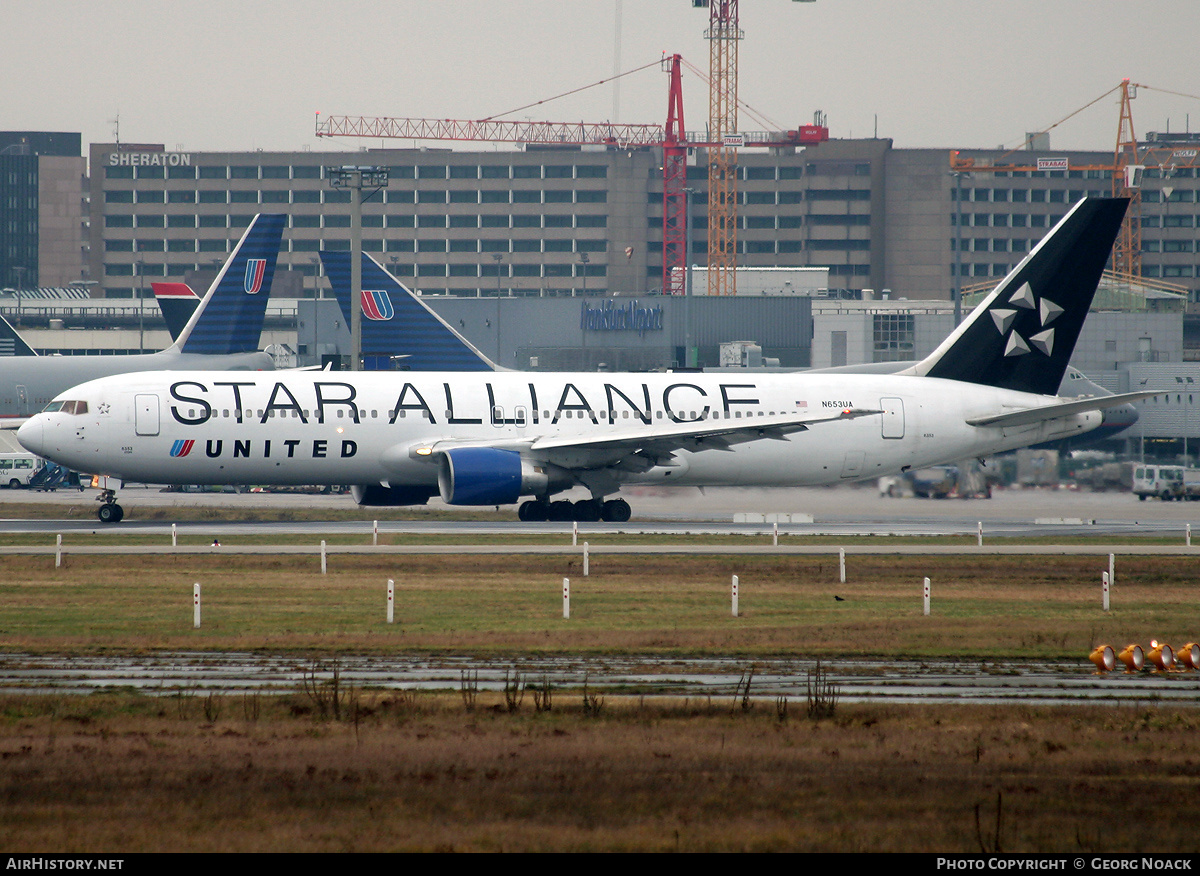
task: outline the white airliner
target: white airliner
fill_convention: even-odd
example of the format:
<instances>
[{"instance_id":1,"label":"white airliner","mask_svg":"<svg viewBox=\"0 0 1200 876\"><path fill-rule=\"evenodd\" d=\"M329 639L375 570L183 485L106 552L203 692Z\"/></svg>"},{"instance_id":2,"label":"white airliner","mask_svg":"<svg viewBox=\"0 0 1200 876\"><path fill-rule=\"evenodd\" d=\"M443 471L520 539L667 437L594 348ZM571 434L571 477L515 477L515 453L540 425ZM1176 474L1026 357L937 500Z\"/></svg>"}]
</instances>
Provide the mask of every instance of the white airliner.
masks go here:
<instances>
[{"instance_id":1,"label":"white airliner","mask_svg":"<svg viewBox=\"0 0 1200 876\"><path fill-rule=\"evenodd\" d=\"M139 373L94 380L62 393L17 433L27 449L70 468L138 482L185 484L351 484L359 504L421 504L437 493L451 504L491 506L519 502L521 519L628 520L631 507L614 495L625 484L730 485L815 485L858 480L1078 435L1101 425L1101 411L1154 393L1067 399L1055 396L1128 202L1123 199L1086 199L1078 204L930 356L899 373L654 374L410 372ZM107 523L123 516L111 488L104 492L98 516ZM573 503L550 498L576 485L589 489L592 498Z\"/></svg>"}]
</instances>

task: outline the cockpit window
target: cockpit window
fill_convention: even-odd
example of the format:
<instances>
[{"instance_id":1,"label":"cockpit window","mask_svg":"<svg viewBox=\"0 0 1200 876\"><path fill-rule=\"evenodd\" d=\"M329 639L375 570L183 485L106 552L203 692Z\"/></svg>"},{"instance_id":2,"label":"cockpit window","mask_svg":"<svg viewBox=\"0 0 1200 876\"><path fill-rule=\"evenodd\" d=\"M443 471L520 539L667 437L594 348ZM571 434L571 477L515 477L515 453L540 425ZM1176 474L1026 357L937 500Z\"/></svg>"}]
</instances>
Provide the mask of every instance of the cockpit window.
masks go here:
<instances>
[{"instance_id":1,"label":"cockpit window","mask_svg":"<svg viewBox=\"0 0 1200 876\"><path fill-rule=\"evenodd\" d=\"M54 401L47 405L42 412L61 412L74 415L80 415L88 413L88 402L79 400L68 400L64 401Z\"/></svg>"}]
</instances>

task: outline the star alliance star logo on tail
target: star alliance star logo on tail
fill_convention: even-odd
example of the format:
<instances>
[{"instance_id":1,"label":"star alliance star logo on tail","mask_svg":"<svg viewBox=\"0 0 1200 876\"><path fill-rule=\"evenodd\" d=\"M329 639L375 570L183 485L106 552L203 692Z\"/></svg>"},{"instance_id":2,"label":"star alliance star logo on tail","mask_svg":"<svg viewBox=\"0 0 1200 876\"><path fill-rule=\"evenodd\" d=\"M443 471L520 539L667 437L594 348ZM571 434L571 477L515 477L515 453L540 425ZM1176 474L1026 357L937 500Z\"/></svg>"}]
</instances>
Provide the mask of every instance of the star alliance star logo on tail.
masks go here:
<instances>
[{"instance_id":1,"label":"star alliance star logo on tail","mask_svg":"<svg viewBox=\"0 0 1200 876\"><path fill-rule=\"evenodd\" d=\"M383 321L392 319L395 313L393 305L386 290L369 290L363 289L361 295L363 315L370 320Z\"/></svg>"},{"instance_id":2,"label":"star alliance star logo on tail","mask_svg":"<svg viewBox=\"0 0 1200 876\"><path fill-rule=\"evenodd\" d=\"M175 441L172 446L170 453L171 458L177 458L189 456L194 444L194 439L181 439Z\"/></svg>"},{"instance_id":3,"label":"star alliance star logo on tail","mask_svg":"<svg viewBox=\"0 0 1200 876\"><path fill-rule=\"evenodd\" d=\"M267 260L251 258L247 260L246 270L244 280L244 291L248 294L255 294L260 291L264 277Z\"/></svg>"},{"instance_id":4,"label":"star alliance star logo on tail","mask_svg":"<svg viewBox=\"0 0 1200 876\"><path fill-rule=\"evenodd\" d=\"M1054 328L1045 328L1063 312L1063 308L1046 298L1041 298L1040 302L1035 302L1034 295L1029 283L1025 283L1008 299L1013 308L993 308L990 313L999 332L1004 335L1008 332L1004 356L1009 357L1025 355L1035 348L1047 356L1052 355L1054 340ZM1045 330L1030 336L1027 340L1015 331L1008 333L1019 312L1016 308L1039 311L1040 327Z\"/></svg>"}]
</instances>

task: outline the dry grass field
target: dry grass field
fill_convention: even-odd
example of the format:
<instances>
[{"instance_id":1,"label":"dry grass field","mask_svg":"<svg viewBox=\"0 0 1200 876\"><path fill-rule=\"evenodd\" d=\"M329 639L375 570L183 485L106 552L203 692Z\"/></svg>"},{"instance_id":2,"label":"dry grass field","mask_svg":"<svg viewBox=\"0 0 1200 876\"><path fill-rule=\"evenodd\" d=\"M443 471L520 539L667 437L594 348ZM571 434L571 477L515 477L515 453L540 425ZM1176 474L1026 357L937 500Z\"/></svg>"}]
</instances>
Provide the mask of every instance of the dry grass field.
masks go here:
<instances>
[{"instance_id":1,"label":"dry grass field","mask_svg":"<svg viewBox=\"0 0 1200 876\"><path fill-rule=\"evenodd\" d=\"M770 704L744 711L727 702L600 700L585 712L579 692L559 691L549 712L536 713L529 699L511 713L498 695L481 695L473 712L449 695L362 695L338 720L320 718L311 698L302 695L204 700L110 695L86 698L5 698L0 703L0 843L9 851L813 851L1195 852L1196 834L1192 811L1200 776L1195 744L1200 716L1194 709L839 706L833 717L810 721L797 704L782 720Z\"/></svg>"}]
</instances>

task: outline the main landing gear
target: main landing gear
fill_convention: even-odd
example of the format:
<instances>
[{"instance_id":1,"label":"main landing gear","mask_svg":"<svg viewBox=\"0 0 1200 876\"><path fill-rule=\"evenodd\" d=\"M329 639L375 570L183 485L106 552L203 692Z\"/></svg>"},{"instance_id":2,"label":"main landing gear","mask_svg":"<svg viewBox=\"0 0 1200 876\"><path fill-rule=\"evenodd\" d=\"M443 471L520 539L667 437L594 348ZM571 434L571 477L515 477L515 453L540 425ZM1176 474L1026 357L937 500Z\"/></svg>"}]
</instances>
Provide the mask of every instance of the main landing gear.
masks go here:
<instances>
[{"instance_id":1,"label":"main landing gear","mask_svg":"<svg viewBox=\"0 0 1200 876\"><path fill-rule=\"evenodd\" d=\"M518 516L521 521L530 522L551 521L608 522L625 522L630 519L631 509L628 503L622 499L603 501L595 499L572 502L565 500L550 502L542 500L532 500L522 503L518 509Z\"/></svg>"},{"instance_id":2,"label":"main landing gear","mask_svg":"<svg viewBox=\"0 0 1200 876\"><path fill-rule=\"evenodd\" d=\"M97 498L101 504L97 511L97 517L101 523L118 523L123 519L124 511L122 507L116 503L116 491L111 489L104 489Z\"/></svg>"}]
</instances>

